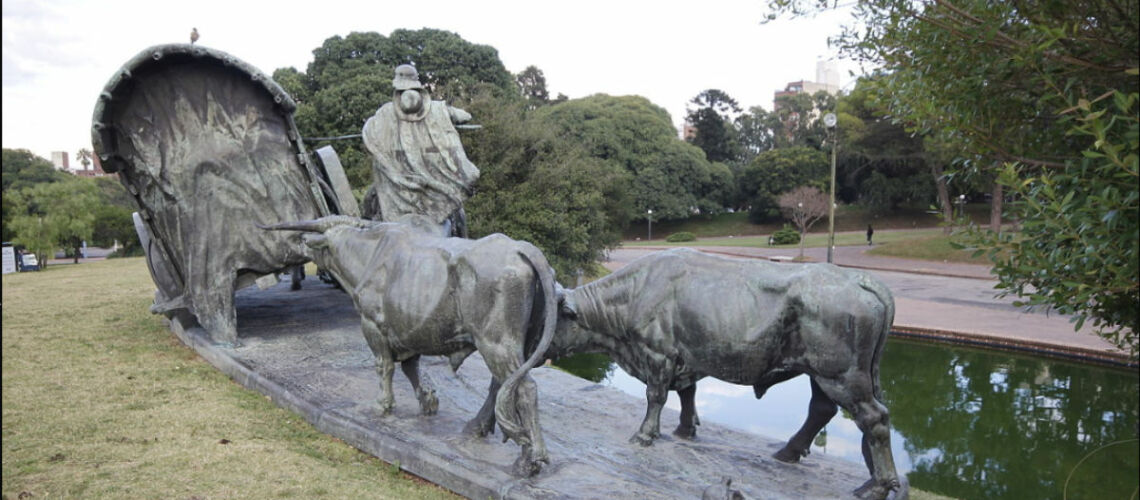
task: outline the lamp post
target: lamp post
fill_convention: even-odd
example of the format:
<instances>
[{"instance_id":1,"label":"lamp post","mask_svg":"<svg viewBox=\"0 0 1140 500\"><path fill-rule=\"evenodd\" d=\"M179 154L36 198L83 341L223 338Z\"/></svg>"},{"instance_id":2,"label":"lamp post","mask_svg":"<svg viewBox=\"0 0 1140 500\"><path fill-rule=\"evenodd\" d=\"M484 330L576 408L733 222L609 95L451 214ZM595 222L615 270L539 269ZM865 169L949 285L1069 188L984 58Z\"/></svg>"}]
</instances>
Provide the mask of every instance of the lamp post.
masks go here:
<instances>
[{"instance_id":1,"label":"lamp post","mask_svg":"<svg viewBox=\"0 0 1140 500\"><path fill-rule=\"evenodd\" d=\"M652 240L652 213L653 213L652 209L648 209L647 212L648 231L647 240Z\"/></svg>"},{"instance_id":2,"label":"lamp post","mask_svg":"<svg viewBox=\"0 0 1140 500\"><path fill-rule=\"evenodd\" d=\"M829 230L828 235L827 258L827 263L833 263L834 231L834 222L836 191L836 156L838 147L837 138L837 116L833 113L827 113L823 118L824 123L830 132L832 150L830 170L830 190L829 213Z\"/></svg>"}]
</instances>

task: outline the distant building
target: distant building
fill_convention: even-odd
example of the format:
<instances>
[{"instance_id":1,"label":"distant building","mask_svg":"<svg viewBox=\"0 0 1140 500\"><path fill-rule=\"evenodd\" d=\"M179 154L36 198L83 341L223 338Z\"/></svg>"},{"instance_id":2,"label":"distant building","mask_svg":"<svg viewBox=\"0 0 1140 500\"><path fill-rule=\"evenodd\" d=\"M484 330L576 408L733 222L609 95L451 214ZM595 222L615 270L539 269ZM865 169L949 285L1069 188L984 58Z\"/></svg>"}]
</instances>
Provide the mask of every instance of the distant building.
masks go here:
<instances>
[{"instance_id":1,"label":"distant building","mask_svg":"<svg viewBox=\"0 0 1140 500\"><path fill-rule=\"evenodd\" d=\"M54 151L51 153L52 157L52 162L56 169L66 171L70 170L69 159L68 153L65 151Z\"/></svg>"},{"instance_id":2,"label":"distant building","mask_svg":"<svg viewBox=\"0 0 1140 500\"><path fill-rule=\"evenodd\" d=\"M822 60L817 61L816 70L816 81L801 80L788 83L783 91L775 91L773 109L777 111L780 107L779 97L803 94L813 95L821 90L833 95L837 95L840 89L839 72L835 62Z\"/></svg>"},{"instance_id":3,"label":"distant building","mask_svg":"<svg viewBox=\"0 0 1140 500\"><path fill-rule=\"evenodd\" d=\"M92 164L84 168L82 165L78 168L68 170L72 173L78 176L85 177L102 177L107 175L102 168L100 160L97 155L91 155ZM110 174L113 175L117 177L117 174Z\"/></svg>"},{"instance_id":4,"label":"distant building","mask_svg":"<svg viewBox=\"0 0 1140 500\"><path fill-rule=\"evenodd\" d=\"M696 128L687 122L683 124L681 139L686 141L690 140L696 136Z\"/></svg>"}]
</instances>

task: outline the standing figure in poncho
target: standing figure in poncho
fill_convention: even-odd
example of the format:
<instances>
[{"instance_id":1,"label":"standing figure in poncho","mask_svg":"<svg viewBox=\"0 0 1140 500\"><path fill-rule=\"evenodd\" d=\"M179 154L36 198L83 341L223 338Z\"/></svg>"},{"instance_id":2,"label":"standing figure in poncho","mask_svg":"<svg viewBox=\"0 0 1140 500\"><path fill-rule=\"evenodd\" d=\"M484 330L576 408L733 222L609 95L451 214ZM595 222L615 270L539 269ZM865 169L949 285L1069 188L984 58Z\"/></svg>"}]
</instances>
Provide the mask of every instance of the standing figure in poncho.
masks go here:
<instances>
[{"instance_id":1,"label":"standing figure in poncho","mask_svg":"<svg viewBox=\"0 0 1140 500\"><path fill-rule=\"evenodd\" d=\"M393 101L385 104L366 123L363 129L363 141L373 157L373 185L365 200L364 216L374 220L394 221L407 214L425 215L435 222L449 225L451 235L466 237L466 221L462 206L479 174L479 170L467 158L454 125L470 120L471 116L463 110L449 106L443 101L432 101L429 94L419 81L416 69L410 65L400 65L395 70Z\"/></svg>"}]
</instances>

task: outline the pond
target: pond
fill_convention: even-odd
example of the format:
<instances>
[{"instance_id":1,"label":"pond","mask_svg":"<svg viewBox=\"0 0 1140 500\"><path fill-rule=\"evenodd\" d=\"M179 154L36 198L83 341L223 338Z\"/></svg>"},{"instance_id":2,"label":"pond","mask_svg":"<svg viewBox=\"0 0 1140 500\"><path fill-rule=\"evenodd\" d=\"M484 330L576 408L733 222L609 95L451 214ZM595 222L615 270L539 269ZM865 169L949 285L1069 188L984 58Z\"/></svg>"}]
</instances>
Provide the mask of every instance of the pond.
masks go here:
<instances>
[{"instance_id":1,"label":"pond","mask_svg":"<svg viewBox=\"0 0 1140 500\"><path fill-rule=\"evenodd\" d=\"M892 446L898 472L907 474L911 487L959 499L988 498L994 499L1055 498L1137 498L1140 453L1138 413L1140 409L1140 385L1135 372L1012 354L896 339L889 340L881 369L884 399L891 412ZM752 388L706 379L699 381L696 402L701 419L786 441L805 419L810 392L807 378L802 376L771 388L761 401L754 398ZM862 464L860 431L842 411L817 438L811 452L833 455ZM586 355L556 363L582 376L611 385L643 399L645 386L609 363L604 356ZM668 407L680 409L676 394L671 392ZM662 422L662 432L671 432L677 422Z\"/></svg>"}]
</instances>

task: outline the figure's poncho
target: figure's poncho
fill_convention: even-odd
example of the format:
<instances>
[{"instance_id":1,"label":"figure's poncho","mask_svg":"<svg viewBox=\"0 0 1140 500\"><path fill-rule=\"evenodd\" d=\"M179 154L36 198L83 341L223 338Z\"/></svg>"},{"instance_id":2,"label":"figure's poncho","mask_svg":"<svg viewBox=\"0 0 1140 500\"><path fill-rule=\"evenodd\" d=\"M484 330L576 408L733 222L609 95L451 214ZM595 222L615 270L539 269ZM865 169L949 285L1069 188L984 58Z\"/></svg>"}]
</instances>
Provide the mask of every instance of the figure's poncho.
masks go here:
<instances>
[{"instance_id":1,"label":"figure's poncho","mask_svg":"<svg viewBox=\"0 0 1140 500\"><path fill-rule=\"evenodd\" d=\"M462 206L479 174L478 168L466 157L446 103L442 101L428 101L426 113L419 119L398 116L394 103L386 103L366 123L363 130L364 143L373 156L373 178L382 221L393 221L406 214L423 214L440 223Z\"/></svg>"}]
</instances>

